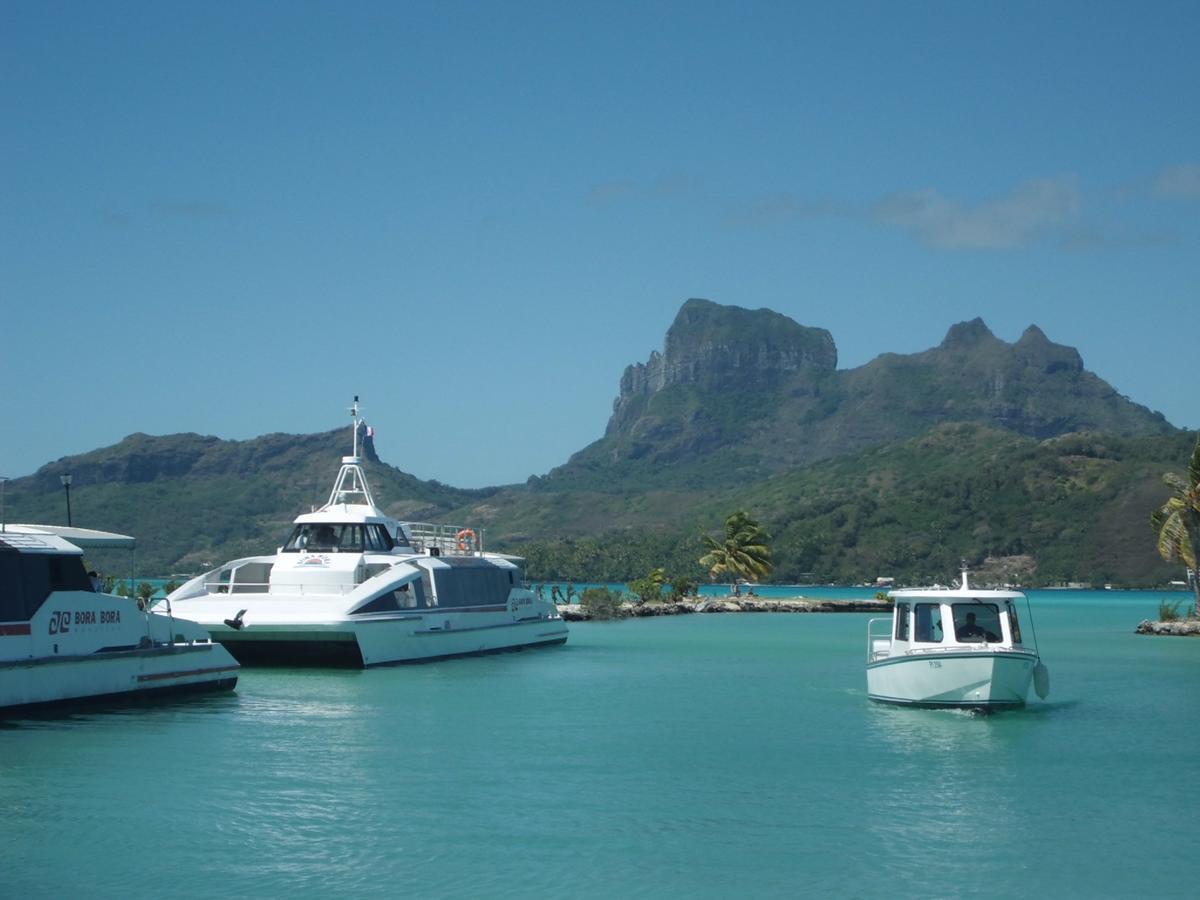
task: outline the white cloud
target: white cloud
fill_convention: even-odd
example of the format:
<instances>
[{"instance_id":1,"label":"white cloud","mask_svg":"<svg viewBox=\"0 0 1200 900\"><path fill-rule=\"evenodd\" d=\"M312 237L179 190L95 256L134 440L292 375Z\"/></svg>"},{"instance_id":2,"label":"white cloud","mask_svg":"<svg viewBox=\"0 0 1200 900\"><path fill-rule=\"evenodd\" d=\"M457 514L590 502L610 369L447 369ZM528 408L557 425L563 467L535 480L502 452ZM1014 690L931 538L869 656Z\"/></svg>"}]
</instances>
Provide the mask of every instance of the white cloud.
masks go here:
<instances>
[{"instance_id":1,"label":"white cloud","mask_svg":"<svg viewBox=\"0 0 1200 900\"><path fill-rule=\"evenodd\" d=\"M1200 199L1200 164L1193 164L1176 165L1164 168L1155 178L1152 186L1153 192L1156 196L1174 199Z\"/></svg>"},{"instance_id":2,"label":"white cloud","mask_svg":"<svg viewBox=\"0 0 1200 900\"><path fill-rule=\"evenodd\" d=\"M1045 233L1061 229L1077 219L1081 203L1080 191L1072 177L1031 180L1006 195L969 207L932 189L896 193L878 202L870 212L875 221L904 229L930 246L947 249L1006 249L1026 246Z\"/></svg>"}]
</instances>

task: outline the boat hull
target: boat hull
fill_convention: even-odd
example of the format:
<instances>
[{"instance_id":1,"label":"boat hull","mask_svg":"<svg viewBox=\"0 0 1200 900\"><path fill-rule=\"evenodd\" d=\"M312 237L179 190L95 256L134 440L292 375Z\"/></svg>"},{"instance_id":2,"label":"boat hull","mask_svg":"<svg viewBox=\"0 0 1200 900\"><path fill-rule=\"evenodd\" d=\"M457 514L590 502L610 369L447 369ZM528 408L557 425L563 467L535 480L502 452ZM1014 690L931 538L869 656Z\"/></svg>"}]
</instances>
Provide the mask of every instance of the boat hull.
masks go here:
<instances>
[{"instance_id":1,"label":"boat hull","mask_svg":"<svg viewBox=\"0 0 1200 900\"><path fill-rule=\"evenodd\" d=\"M180 693L232 690L237 682L238 663L218 644L203 643L116 651L76 656L37 657L0 663L0 715L42 707L100 701L112 701Z\"/></svg>"},{"instance_id":2,"label":"boat hull","mask_svg":"<svg viewBox=\"0 0 1200 900\"><path fill-rule=\"evenodd\" d=\"M479 615L450 614L418 615L323 624L272 625L267 624L235 630L224 626L208 625L212 639L221 643L243 665L320 665L344 667L372 667L519 650L523 648L563 644L569 636L562 618L541 618L513 622L501 613L494 622L478 621Z\"/></svg>"},{"instance_id":3,"label":"boat hull","mask_svg":"<svg viewBox=\"0 0 1200 900\"><path fill-rule=\"evenodd\" d=\"M919 707L989 709L1016 708L1025 704L1037 657L1031 653L992 651L951 652L940 653L917 653L886 659L869 664L867 670L868 696L878 702Z\"/></svg>"}]
</instances>

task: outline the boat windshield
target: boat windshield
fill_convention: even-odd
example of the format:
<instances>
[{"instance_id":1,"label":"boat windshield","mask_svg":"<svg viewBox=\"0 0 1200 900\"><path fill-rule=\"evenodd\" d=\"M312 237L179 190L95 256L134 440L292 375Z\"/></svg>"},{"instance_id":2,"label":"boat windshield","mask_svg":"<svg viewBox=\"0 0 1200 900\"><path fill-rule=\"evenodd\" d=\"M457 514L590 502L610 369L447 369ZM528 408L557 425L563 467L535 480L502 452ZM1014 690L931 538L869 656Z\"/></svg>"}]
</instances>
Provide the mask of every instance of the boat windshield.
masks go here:
<instances>
[{"instance_id":1,"label":"boat windshield","mask_svg":"<svg viewBox=\"0 0 1200 900\"><path fill-rule=\"evenodd\" d=\"M991 603L970 602L953 604L953 619L956 639L960 642L1000 642L1002 633L997 605Z\"/></svg>"},{"instance_id":2,"label":"boat windshield","mask_svg":"<svg viewBox=\"0 0 1200 900\"><path fill-rule=\"evenodd\" d=\"M394 542L383 524L339 523L305 523L297 525L282 548L284 552L387 552L393 548Z\"/></svg>"}]
</instances>

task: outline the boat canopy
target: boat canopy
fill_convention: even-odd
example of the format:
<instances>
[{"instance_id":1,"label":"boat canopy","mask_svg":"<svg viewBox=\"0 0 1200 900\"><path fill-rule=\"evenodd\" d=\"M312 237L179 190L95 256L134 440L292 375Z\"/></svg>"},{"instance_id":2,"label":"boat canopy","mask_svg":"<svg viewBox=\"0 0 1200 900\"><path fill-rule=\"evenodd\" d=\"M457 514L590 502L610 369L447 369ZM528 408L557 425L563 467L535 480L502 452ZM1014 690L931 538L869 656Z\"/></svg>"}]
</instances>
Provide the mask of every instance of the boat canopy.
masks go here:
<instances>
[{"instance_id":1,"label":"boat canopy","mask_svg":"<svg viewBox=\"0 0 1200 900\"><path fill-rule=\"evenodd\" d=\"M32 535L52 535L61 537L77 547L85 549L133 549L136 545L135 537L127 535L84 528L56 525L6 524L0 527L0 539L4 532Z\"/></svg>"}]
</instances>

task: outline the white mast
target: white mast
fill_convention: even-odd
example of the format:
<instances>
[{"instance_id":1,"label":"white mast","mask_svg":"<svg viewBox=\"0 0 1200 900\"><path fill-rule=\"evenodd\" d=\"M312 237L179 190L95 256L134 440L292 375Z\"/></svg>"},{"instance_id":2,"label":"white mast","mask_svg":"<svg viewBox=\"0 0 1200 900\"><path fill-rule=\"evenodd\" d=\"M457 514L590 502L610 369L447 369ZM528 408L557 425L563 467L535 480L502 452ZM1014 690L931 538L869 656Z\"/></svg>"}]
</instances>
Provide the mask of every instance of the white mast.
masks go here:
<instances>
[{"instance_id":1,"label":"white mast","mask_svg":"<svg viewBox=\"0 0 1200 900\"><path fill-rule=\"evenodd\" d=\"M339 504L347 504L349 498L359 498L357 502L371 507L375 506L361 465L362 461L358 451L358 432L363 420L359 416L359 397L355 394L353 403L349 410L352 416L353 446L353 455L342 458L342 465L329 498L323 510Z\"/></svg>"}]
</instances>

